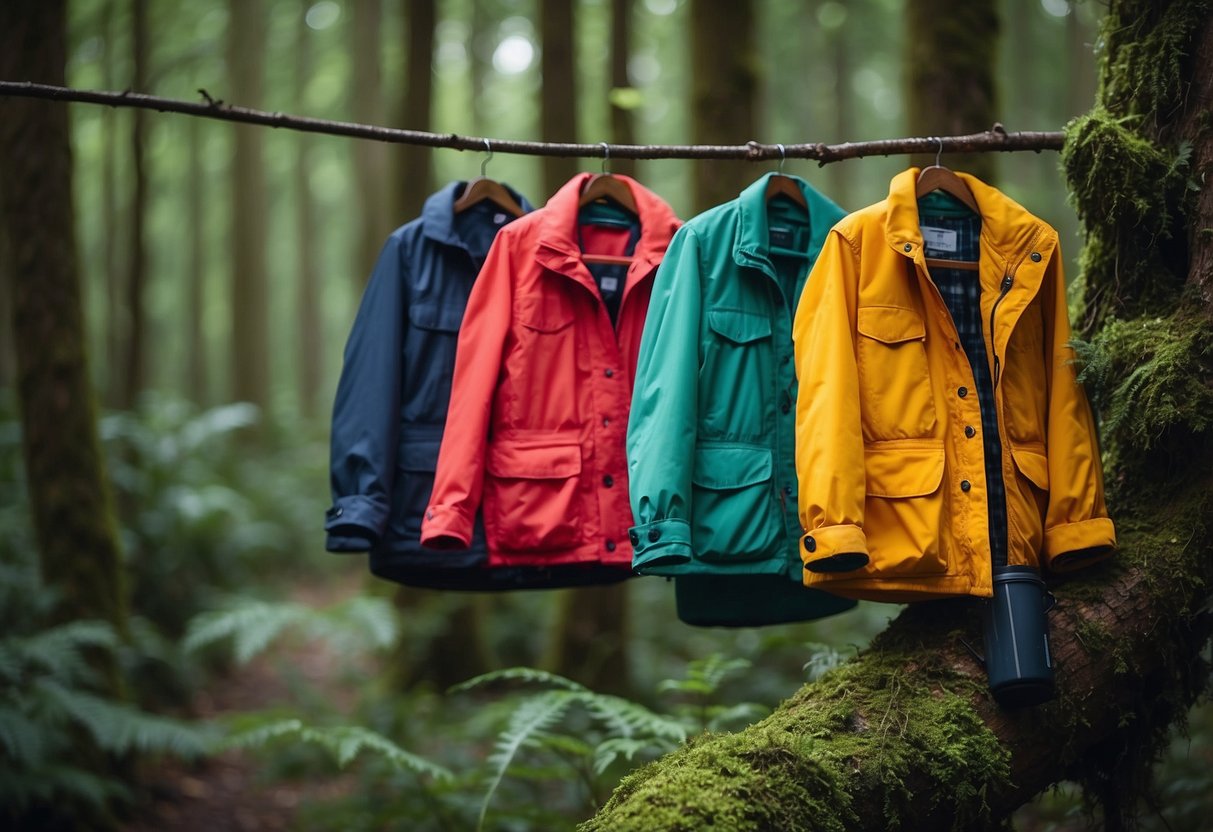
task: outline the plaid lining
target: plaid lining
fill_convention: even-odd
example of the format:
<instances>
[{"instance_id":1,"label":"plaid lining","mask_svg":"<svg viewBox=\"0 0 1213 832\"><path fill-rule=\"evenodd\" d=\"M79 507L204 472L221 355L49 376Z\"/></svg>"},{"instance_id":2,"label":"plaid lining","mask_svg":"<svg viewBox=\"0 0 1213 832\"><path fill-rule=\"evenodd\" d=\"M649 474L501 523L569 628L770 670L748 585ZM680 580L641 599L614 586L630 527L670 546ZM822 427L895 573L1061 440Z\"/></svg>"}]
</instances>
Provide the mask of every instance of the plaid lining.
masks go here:
<instances>
[{"instance_id":1,"label":"plaid lining","mask_svg":"<svg viewBox=\"0 0 1213 832\"><path fill-rule=\"evenodd\" d=\"M980 302L981 284L977 273L958 269L934 268L930 273L955 324L960 342L967 356L973 373L980 409L992 564L1003 567L1007 562L1008 519L1001 463L1002 459L991 371L986 355ZM926 256L938 259L977 261L980 255L979 246L981 219L977 214L960 217L926 214L920 216L920 225L956 232L956 251L941 251L926 243ZM920 204L920 212L926 209Z\"/></svg>"}]
</instances>

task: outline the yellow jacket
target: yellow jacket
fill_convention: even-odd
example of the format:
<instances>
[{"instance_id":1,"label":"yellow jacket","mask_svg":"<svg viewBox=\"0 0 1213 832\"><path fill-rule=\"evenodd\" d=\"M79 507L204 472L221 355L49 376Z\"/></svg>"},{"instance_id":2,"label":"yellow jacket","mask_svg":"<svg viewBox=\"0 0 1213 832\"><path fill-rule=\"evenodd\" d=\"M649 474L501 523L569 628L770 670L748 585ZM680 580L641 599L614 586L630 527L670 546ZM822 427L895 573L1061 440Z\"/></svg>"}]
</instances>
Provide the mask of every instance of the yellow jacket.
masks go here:
<instances>
[{"instance_id":1,"label":"yellow jacket","mask_svg":"<svg viewBox=\"0 0 1213 832\"><path fill-rule=\"evenodd\" d=\"M894 177L887 199L844 218L832 229L801 296L793 327L798 381L796 453L805 584L848 597L900 601L959 595L991 596L991 563L982 439L973 435L981 423L978 403L972 372L951 317L928 274L915 194L917 167ZM1075 376L1066 307L1062 257L1055 230L996 189L962 173L981 211L980 270L983 333L994 382L1006 496L1009 565L1045 566L1058 572L1095 562L1115 549L1115 531L1105 506L1099 450L1091 411Z\"/></svg>"}]
</instances>

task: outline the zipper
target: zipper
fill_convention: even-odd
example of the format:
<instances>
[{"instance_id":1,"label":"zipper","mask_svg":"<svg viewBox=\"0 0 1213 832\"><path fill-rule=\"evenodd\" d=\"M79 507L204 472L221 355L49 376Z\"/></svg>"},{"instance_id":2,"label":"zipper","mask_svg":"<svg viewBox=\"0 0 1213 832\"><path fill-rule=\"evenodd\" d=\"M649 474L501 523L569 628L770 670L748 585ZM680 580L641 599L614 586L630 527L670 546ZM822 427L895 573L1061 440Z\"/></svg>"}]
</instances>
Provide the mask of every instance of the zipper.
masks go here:
<instances>
[{"instance_id":1,"label":"zipper","mask_svg":"<svg viewBox=\"0 0 1213 832\"><path fill-rule=\"evenodd\" d=\"M992 346L994 342L995 313L998 307L1011 288L1013 283L1013 276L1006 273L1000 285L1000 293L991 310L990 317L990 335ZM993 374L993 386L996 387L1000 376L1000 359L996 352L994 353Z\"/></svg>"}]
</instances>

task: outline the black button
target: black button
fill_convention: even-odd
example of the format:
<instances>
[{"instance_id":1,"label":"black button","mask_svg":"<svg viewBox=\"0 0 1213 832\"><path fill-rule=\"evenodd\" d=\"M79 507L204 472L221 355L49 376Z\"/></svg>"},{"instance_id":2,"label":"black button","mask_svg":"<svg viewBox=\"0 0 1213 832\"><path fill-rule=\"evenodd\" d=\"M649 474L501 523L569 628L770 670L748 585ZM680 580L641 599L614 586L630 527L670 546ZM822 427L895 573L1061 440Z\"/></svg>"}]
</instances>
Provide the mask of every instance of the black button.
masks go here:
<instances>
[{"instance_id":1,"label":"black button","mask_svg":"<svg viewBox=\"0 0 1213 832\"><path fill-rule=\"evenodd\" d=\"M603 476L603 485L608 488L612 487L614 483L613 477L609 474Z\"/></svg>"},{"instance_id":2,"label":"black button","mask_svg":"<svg viewBox=\"0 0 1213 832\"><path fill-rule=\"evenodd\" d=\"M604 370L604 375L608 378L609 378L613 377L614 373L613 374L613 369L609 368L608 368Z\"/></svg>"},{"instance_id":3,"label":"black button","mask_svg":"<svg viewBox=\"0 0 1213 832\"><path fill-rule=\"evenodd\" d=\"M790 496L792 495L793 491L792 487L790 486L786 486L785 485L784 490L785 495Z\"/></svg>"},{"instance_id":4,"label":"black button","mask_svg":"<svg viewBox=\"0 0 1213 832\"><path fill-rule=\"evenodd\" d=\"M954 343L954 348L959 351L962 347L962 346L959 341L955 342Z\"/></svg>"},{"instance_id":5,"label":"black button","mask_svg":"<svg viewBox=\"0 0 1213 832\"><path fill-rule=\"evenodd\" d=\"M792 355L785 355L782 360L782 363L786 365L786 364L790 363L792 359Z\"/></svg>"},{"instance_id":6,"label":"black button","mask_svg":"<svg viewBox=\"0 0 1213 832\"><path fill-rule=\"evenodd\" d=\"M612 540L606 540L605 547L608 552L613 552L616 548L616 543Z\"/></svg>"},{"instance_id":7,"label":"black button","mask_svg":"<svg viewBox=\"0 0 1213 832\"><path fill-rule=\"evenodd\" d=\"M638 533L633 530L629 532L629 538L633 546L637 546L639 544L640 540Z\"/></svg>"},{"instance_id":8,"label":"black button","mask_svg":"<svg viewBox=\"0 0 1213 832\"><path fill-rule=\"evenodd\" d=\"M967 480L961 480L960 487L963 492L968 492L971 488L971 483Z\"/></svg>"},{"instance_id":9,"label":"black button","mask_svg":"<svg viewBox=\"0 0 1213 832\"><path fill-rule=\"evenodd\" d=\"M976 430L971 426L967 426L963 429L967 438L972 438L976 435Z\"/></svg>"},{"instance_id":10,"label":"black button","mask_svg":"<svg viewBox=\"0 0 1213 832\"><path fill-rule=\"evenodd\" d=\"M906 243L904 246L904 251L908 252L912 252L913 246L911 243Z\"/></svg>"},{"instance_id":11,"label":"black button","mask_svg":"<svg viewBox=\"0 0 1213 832\"><path fill-rule=\"evenodd\" d=\"M1039 262L1042 258L1040 252L1032 252L1030 257L1033 262Z\"/></svg>"},{"instance_id":12,"label":"black button","mask_svg":"<svg viewBox=\"0 0 1213 832\"><path fill-rule=\"evenodd\" d=\"M804 546L807 551L811 553L815 552L817 545L815 539L811 536L806 536L804 539Z\"/></svg>"},{"instance_id":13,"label":"black button","mask_svg":"<svg viewBox=\"0 0 1213 832\"><path fill-rule=\"evenodd\" d=\"M329 508L326 512L326 517L330 519L340 517L343 513L343 509L340 507L334 506Z\"/></svg>"},{"instance_id":14,"label":"black button","mask_svg":"<svg viewBox=\"0 0 1213 832\"><path fill-rule=\"evenodd\" d=\"M962 386L957 391L959 397L964 398L966 397L968 393L967 388Z\"/></svg>"},{"instance_id":15,"label":"black button","mask_svg":"<svg viewBox=\"0 0 1213 832\"><path fill-rule=\"evenodd\" d=\"M661 535L660 530L656 528L653 528L648 531L647 537L650 542L655 542L659 540Z\"/></svg>"},{"instance_id":16,"label":"black button","mask_svg":"<svg viewBox=\"0 0 1213 832\"><path fill-rule=\"evenodd\" d=\"M602 419L602 423L603 427L606 427L610 425L610 419L605 417Z\"/></svg>"},{"instance_id":17,"label":"black button","mask_svg":"<svg viewBox=\"0 0 1213 832\"><path fill-rule=\"evenodd\" d=\"M782 413L786 414L790 412L791 406L789 402L786 401L781 404L780 409Z\"/></svg>"}]
</instances>

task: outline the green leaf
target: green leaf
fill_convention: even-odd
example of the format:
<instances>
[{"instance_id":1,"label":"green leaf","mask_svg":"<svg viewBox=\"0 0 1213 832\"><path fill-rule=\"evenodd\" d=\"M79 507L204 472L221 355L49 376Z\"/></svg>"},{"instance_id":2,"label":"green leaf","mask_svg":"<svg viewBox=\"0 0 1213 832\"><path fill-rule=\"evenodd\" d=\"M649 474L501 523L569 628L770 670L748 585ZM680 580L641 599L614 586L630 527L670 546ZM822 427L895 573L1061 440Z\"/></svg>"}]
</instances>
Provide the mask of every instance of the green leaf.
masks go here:
<instances>
[{"instance_id":1,"label":"green leaf","mask_svg":"<svg viewBox=\"0 0 1213 832\"><path fill-rule=\"evenodd\" d=\"M589 692L587 688L571 680L553 673L529 667L513 667L480 675L449 688L448 693L462 692L498 682L520 682L534 684L544 684L565 690Z\"/></svg>"},{"instance_id":2,"label":"green leaf","mask_svg":"<svg viewBox=\"0 0 1213 832\"><path fill-rule=\"evenodd\" d=\"M611 106L627 111L634 111L644 104L644 96L641 90L630 86L614 87L609 91L608 100Z\"/></svg>"}]
</instances>

